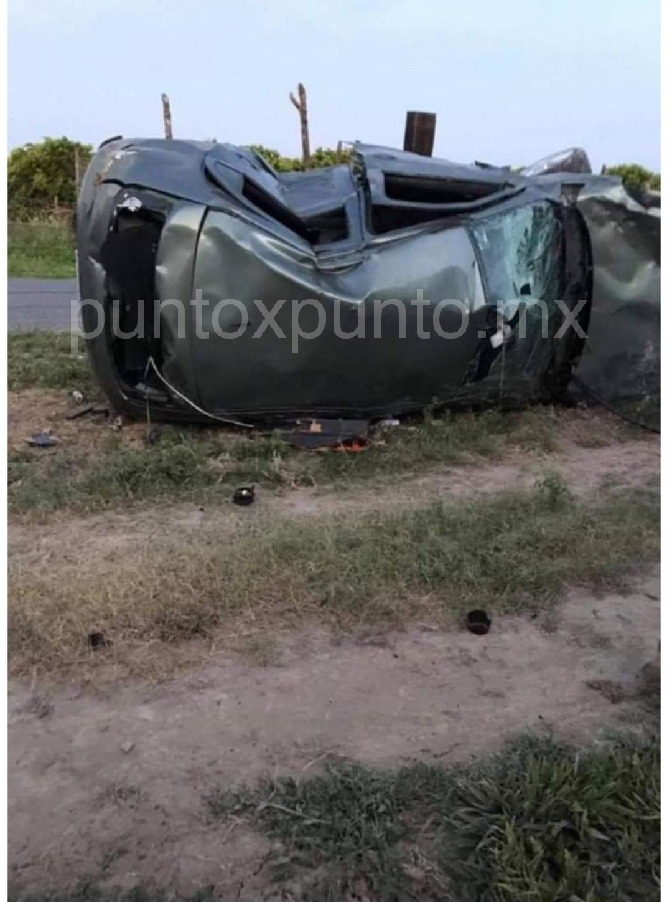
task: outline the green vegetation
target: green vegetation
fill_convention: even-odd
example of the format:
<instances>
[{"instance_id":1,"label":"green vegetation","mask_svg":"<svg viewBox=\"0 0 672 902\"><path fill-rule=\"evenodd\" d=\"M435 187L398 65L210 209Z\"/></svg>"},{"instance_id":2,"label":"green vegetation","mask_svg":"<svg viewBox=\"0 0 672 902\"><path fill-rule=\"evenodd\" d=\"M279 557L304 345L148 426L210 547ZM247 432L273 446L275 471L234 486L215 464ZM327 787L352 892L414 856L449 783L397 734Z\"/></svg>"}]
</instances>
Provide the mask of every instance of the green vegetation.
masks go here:
<instances>
[{"instance_id":1,"label":"green vegetation","mask_svg":"<svg viewBox=\"0 0 672 902\"><path fill-rule=\"evenodd\" d=\"M77 196L76 175L83 176L92 154L92 147L64 138L46 138L41 142L16 148L8 155L8 273L10 277L53 278L72 278L75 274L75 251L72 213Z\"/></svg>"},{"instance_id":2,"label":"green vegetation","mask_svg":"<svg viewBox=\"0 0 672 902\"><path fill-rule=\"evenodd\" d=\"M52 209L56 200L59 205L73 206L77 196L76 174L79 169L80 177L84 174L92 155L92 146L65 138L47 138L40 142L26 144L9 152L7 164L8 216L9 220L30 219L48 209Z\"/></svg>"},{"instance_id":3,"label":"green vegetation","mask_svg":"<svg viewBox=\"0 0 672 902\"><path fill-rule=\"evenodd\" d=\"M429 617L451 624L472 606L514 612L552 602L569 582L597 586L616 585L633 566L655 559L659 549L659 505L656 493L605 495L599 503L589 505L573 499L557 475L549 474L532 489L443 503L407 505L384 512L373 510L292 518L277 516L270 509L236 512L202 524L193 539L179 530L156 543L145 543L137 529L119 567L119 551L105 572L64 564L56 581L52 564L10 571L9 649L16 670L67 668L80 659L87 633L99 629L114 640L113 653L122 657L140 643L171 642L213 634L225 626L230 633L241 614L261 631L313 621L347 629L366 624L398 624Z\"/></svg>"},{"instance_id":4,"label":"green vegetation","mask_svg":"<svg viewBox=\"0 0 672 902\"><path fill-rule=\"evenodd\" d=\"M638 746L628 742L581 752L549 741L524 739L490 762L452 771L422 763L394 771L371 770L350 763L327 767L326 773L301 781L288 778L265 782L253 789L215 791L207 799L212 814L217 818L244 817L281 846L276 853L274 875L277 880L292 879L301 889L296 898L318 902L364 898L378 902L422 899L461 902L501 902L577 900L584 902L646 902L659 897L660 863L660 750L656 741Z\"/></svg>"},{"instance_id":5,"label":"green vegetation","mask_svg":"<svg viewBox=\"0 0 672 902\"><path fill-rule=\"evenodd\" d=\"M222 429L163 427L151 430L152 442L139 447L123 446L124 433L105 434L94 454L91 448L23 451L9 454L9 504L11 511L44 514L64 508L86 513L118 505L127 505L152 500L190 500L202 503L230 495L231 486L249 483L275 487L370 481L393 474L416 473L434 466L494 461L513 449L547 452L556 447L554 413L541 409L508 414L493 411L476 414L445 415L380 433L370 447L358 453L338 452L311 453L294 448L275 434L236 435ZM86 385L86 362L65 355L49 369L26 353L23 367L18 366L22 359L14 352L10 369L12 384L44 384L39 379L57 379L62 386Z\"/></svg>"},{"instance_id":6,"label":"green vegetation","mask_svg":"<svg viewBox=\"0 0 672 902\"><path fill-rule=\"evenodd\" d=\"M72 354L71 339L70 333L41 330L27 330L9 333L7 340L7 366L9 391L38 387L55 389L70 388L90 388L92 384L89 366L80 340L76 342L77 353Z\"/></svg>"},{"instance_id":7,"label":"green vegetation","mask_svg":"<svg viewBox=\"0 0 672 902\"><path fill-rule=\"evenodd\" d=\"M74 239L71 224L61 220L54 219L47 221L9 222L8 227L8 276L15 278L74 278L76 274Z\"/></svg>"},{"instance_id":8,"label":"green vegetation","mask_svg":"<svg viewBox=\"0 0 672 902\"><path fill-rule=\"evenodd\" d=\"M638 164L631 163L629 164L622 164L606 167L603 170L605 174L620 177L626 187L641 189L661 190L661 177L659 173L655 173Z\"/></svg>"},{"instance_id":9,"label":"green vegetation","mask_svg":"<svg viewBox=\"0 0 672 902\"><path fill-rule=\"evenodd\" d=\"M251 149L261 155L277 172L303 171L304 167L302 159L284 157L276 150L259 145L251 145ZM337 150L319 147L310 155L310 168L320 168L348 162L350 157L349 149L341 150L340 157Z\"/></svg>"}]
</instances>

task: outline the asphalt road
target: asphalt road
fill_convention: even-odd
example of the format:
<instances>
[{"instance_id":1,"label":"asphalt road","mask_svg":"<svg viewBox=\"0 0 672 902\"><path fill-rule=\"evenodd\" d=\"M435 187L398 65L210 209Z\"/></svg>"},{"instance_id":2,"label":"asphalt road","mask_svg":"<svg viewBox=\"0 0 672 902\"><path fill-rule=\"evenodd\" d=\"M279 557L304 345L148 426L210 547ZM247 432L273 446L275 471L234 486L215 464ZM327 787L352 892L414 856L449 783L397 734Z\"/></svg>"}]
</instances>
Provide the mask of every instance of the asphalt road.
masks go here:
<instances>
[{"instance_id":1,"label":"asphalt road","mask_svg":"<svg viewBox=\"0 0 672 902\"><path fill-rule=\"evenodd\" d=\"M41 280L35 279L8 279L8 327L9 331L32 329L69 330L71 326L71 302L78 299L76 279Z\"/></svg>"}]
</instances>

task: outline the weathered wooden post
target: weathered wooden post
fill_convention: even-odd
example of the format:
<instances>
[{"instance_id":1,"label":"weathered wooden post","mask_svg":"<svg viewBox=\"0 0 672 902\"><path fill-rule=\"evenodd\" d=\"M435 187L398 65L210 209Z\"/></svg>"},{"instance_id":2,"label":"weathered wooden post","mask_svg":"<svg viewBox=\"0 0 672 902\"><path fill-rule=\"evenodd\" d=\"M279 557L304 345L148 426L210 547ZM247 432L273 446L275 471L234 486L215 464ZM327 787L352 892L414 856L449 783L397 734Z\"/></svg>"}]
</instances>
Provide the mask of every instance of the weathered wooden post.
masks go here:
<instances>
[{"instance_id":1,"label":"weathered wooden post","mask_svg":"<svg viewBox=\"0 0 672 902\"><path fill-rule=\"evenodd\" d=\"M172 124L172 119L171 115L170 102L167 94L163 93L162 96L163 116L164 128L164 134L166 139L173 139Z\"/></svg>"},{"instance_id":2,"label":"weathered wooden post","mask_svg":"<svg viewBox=\"0 0 672 902\"><path fill-rule=\"evenodd\" d=\"M297 100L293 93L290 92L290 100L299 113L301 132L302 156L304 167L308 168L310 164L310 151L308 121L307 100L306 90L303 84L299 82L298 87L298 93L299 99Z\"/></svg>"},{"instance_id":3,"label":"weathered wooden post","mask_svg":"<svg viewBox=\"0 0 672 902\"><path fill-rule=\"evenodd\" d=\"M421 155L432 156L436 125L436 114L428 112L408 111L406 115L406 123L403 149Z\"/></svg>"}]
</instances>

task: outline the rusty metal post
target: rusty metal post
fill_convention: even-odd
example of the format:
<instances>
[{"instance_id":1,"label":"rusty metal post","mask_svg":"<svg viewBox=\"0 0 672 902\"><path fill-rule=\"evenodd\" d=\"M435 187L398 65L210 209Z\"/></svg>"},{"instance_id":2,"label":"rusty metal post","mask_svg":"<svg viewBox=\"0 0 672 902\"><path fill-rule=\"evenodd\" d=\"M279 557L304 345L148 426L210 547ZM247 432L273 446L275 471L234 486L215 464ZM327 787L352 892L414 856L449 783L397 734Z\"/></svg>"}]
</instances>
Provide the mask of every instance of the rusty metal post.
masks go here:
<instances>
[{"instance_id":1,"label":"rusty metal post","mask_svg":"<svg viewBox=\"0 0 672 902\"><path fill-rule=\"evenodd\" d=\"M428 112L408 111L406 115L406 123L403 150L426 156L432 156L436 125L436 114Z\"/></svg>"},{"instance_id":2,"label":"rusty metal post","mask_svg":"<svg viewBox=\"0 0 672 902\"><path fill-rule=\"evenodd\" d=\"M162 95L163 117L165 139L173 139L172 122L171 111L169 98L164 92Z\"/></svg>"},{"instance_id":3,"label":"rusty metal post","mask_svg":"<svg viewBox=\"0 0 672 902\"><path fill-rule=\"evenodd\" d=\"M299 82L298 87L298 93L299 99L297 100L293 93L290 92L290 100L299 113L301 130L302 156L304 167L308 168L310 164L310 151L308 121L307 100L306 90L303 84Z\"/></svg>"}]
</instances>

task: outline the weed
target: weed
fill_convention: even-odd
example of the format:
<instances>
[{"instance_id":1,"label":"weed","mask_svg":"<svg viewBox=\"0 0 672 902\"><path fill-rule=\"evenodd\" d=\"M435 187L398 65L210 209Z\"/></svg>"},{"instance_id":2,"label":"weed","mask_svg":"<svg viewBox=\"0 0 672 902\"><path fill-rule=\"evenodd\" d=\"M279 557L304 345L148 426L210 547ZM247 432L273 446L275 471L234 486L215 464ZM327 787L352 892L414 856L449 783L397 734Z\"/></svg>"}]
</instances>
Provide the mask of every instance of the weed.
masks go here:
<instances>
[{"instance_id":1,"label":"weed","mask_svg":"<svg viewBox=\"0 0 672 902\"><path fill-rule=\"evenodd\" d=\"M660 873L660 754L657 740L641 744L626 741L582 752L547 740L528 738L519 740L497 758L465 769L446 770L439 766L419 764L393 771L373 770L352 764L328 765L325 773L300 781L290 778L264 782L255 788L217 789L205 799L213 817L246 816L255 826L281 845L276 878L302 878L303 900L346 900L358 891L371 900L453 899L457 902L513 902L526 898L550 902L561 899L644 901L658 896Z\"/></svg>"},{"instance_id":2,"label":"weed","mask_svg":"<svg viewBox=\"0 0 672 902\"><path fill-rule=\"evenodd\" d=\"M555 472L549 472L538 478L535 485L537 489L543 496L551 509L557 508L568 502L570 498L570 493L561 475Z\"/></svg>"}]
</instances>

